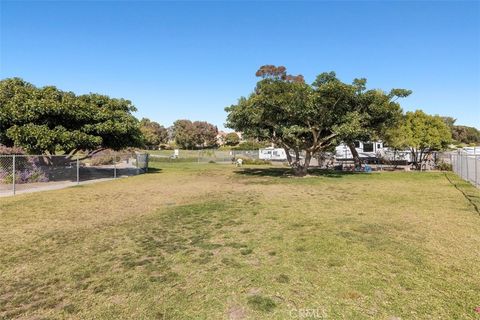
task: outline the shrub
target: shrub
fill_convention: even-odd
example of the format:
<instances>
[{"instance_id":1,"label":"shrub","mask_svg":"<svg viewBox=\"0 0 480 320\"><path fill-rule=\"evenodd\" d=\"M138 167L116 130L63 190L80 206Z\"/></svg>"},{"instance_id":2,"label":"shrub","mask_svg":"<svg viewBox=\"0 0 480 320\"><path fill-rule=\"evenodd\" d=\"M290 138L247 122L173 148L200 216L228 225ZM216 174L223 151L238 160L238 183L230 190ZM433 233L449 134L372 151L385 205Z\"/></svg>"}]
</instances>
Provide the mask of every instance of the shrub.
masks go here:
<instances>
[{"instance_id":1,"label":"shrub","mask_svg":"<svg viewBox=\"0 0 480 320\"><path fill-rule=\"evenodd\" d=\"M240 158L243 160L243 164L248 165L271 165L271 162L269 161L257 159L245 158Z\"/></svg>"},{"instance_id":2,"label":"shrub","mask_svg":"<svg viewBox=\"0 0 480 320\"><path fill-rule=\"evenodd\" d=\"M261 148L264 148L270 145L270 143L266 142L246 141L244 142L242 142L237 146L230 148L233 150L257 150Z\"/></svg>"},{"instance_id":3,"label":"shrub","mask_svg":"<svg viewBox=\"0 0 480 320\"><path fill-rule=\"evenodd\" d=\"M169 157L150 157L149 160L149 162L163 163L187 163L198 162L198 158L196 157L182 158L178 158L174 159Z\"/></svg>"},{"instance_id":4,"label":"shrub","mask_svg":"<svg viewBox=\"0 0 480 320\"><path fill-rule=\"evenodd\" d=\"M98 153L92 156L90 160L90 165L95 166L108 165L112 165L114 162L115 152L111 150L105 150L103 151ZM120 161L117 155L116 160L116 161Z\"/></svg>"},{"instance_id":5,"label":"shrub","mask_svg":"<svg viewBox=\"0 0 480 320\"><path fill-rule=\"evenodd\" d=\"M8 147L0 144L0 155L21 155L25 154L24 150L22 148L18 147Z\"/></svg>"},{"instance_id":6,"label":"shrub","mask_svg":"<svg viewBox=\"0 0 480 320\"><path fill-rule=\"evenodd\" d=\"M41 169L42 168L38 165L39 161L38 157L27 156L17 157L15 163L15 183L18 184L38 182L48 182L49 180L45 172ZM0 183L9 184L13 183L13 162L12 164L9 157L7 162L3 161L0 165Z\"/></svg>"},{"instance_id":7,"label":"shrub","mask_svg":"<svg viewBox=\"0 0 480 320\"><path fill-rule=\"evenodd\" d=\"M438 170L445 171L452 171L452 165L443 161L440 161L436 166Z\"/></svg>"}]
</instances>

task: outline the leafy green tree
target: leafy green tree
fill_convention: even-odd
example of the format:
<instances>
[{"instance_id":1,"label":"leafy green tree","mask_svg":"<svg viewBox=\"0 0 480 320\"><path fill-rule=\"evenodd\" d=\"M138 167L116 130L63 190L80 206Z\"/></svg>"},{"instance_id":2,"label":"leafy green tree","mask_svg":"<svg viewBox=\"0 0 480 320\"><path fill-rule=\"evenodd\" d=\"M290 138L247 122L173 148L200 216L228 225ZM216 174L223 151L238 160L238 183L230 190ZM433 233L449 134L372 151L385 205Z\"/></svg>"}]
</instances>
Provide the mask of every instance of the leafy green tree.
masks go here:
<instances>
[{"instance_id":1,"label":"leafy green tree","mask_svg":"<svg viewBox=\"0 0 480 320\"><path fill-rule=\"evenodd\" d=\"M193 149L196 145L195 128L191 120L182 119L174 122L173 127L173 135L176 143L180 148L187 149Z\"/></svg>"},{"instance_id":2,"label":"leafy green tree","mask_svg":"<svg viewBox=\"0 0 480 320\"><path fill-rule=\"evenodd\" d=\"M252 94L247 98L241 97L237 104L226 108L227 114L227 126L243 132L248 136L255 137L261 140L268 140L285 149L288 161L296 175L306 175L312 155L317 154L330 148L338 141L351 141L370 138L388 124L390 120L396 117L400 111L398 104L394 103L391 99L408 93L399 89L393 90L388 94L375 90L365 90L366 79L357 79L350 85L344 83L337 79L334 72L320 74L312 85L306 84L302 76L295 76L287 75L284 67L269 66L262 66L256 74L262 78L257 84Z\"/></svg>"},{"instance_id":3,"label":"leafy green tree","mask_svg":"<svg viewBox=\"0 0 480 320\"><path fill-rule=\"evenodd\" d=\"M52 86L39 88L19 78L11 78L0 81L0 143L9 146L21 147L29 153L49 155L63 153L67 160L80 151L84 152L89 156L102 150L109 148L116 150L128 147L140 146L141 142L141 134L139 128L138 121L132 114L136 109L129 100L111 98L105 95L89 94L78 96L71 92L64 92Z\"/></svg>"},{"instance_id":4,"label":"leafy green tree","mask_svg":"<svg viewBox=\"0 0 480 320\"><path fill-rule=\"evenodd\" d=\"M456 119L452 117L449 117L445 116L440 118L442 118L442 119L445 123L450 129L454 129L453 128L455 125Z\"/></svg>"},{"instance_id":5,"label":"leafy green tree","mask_svg":"<svg viewBox=\"0 0 480 320\"><path fill-rule=\"evenodd\" d=\"M455 125L452 129L452 136L454 140L460 143L471 144L476 144L480 143L480 130L476 129L477 128L467 126Z\"/></svg>"},{"instance_id":6,"label":"leafy green tree","mask_svg":"<svg viewBox=\"0 0 480 320\"><path fill-rule=\"evenodd\" d=\"M194 142L197 147L207 147L207 148L216 146L217 142L218 128L212 124L204 121L193 121L194 133Z\"/></svg>"},{"instance_id":7,"label":"leafy green tree","mask_svg":"<svg viewBox=\"0 0 480 320\"><path fill-rule=\"evenodd\" d=\"M142 118L140 122L140 129L143 135L144 141L145 146L149 148L157 148L160 144L168 142L168 134L167 129L156 122L151 120L147 118Z\"/></svg>"},{"instance_id":8,"label":"leafy green tree","mask_svg":"<svg viewBox=\"0 0 480 320\"><path fill-rule=\"evenodd\" d=\"M411 94L411 90L399 89L393 89L387 93L381 90L375 89L366 90L366 86L367 80L363 78L354 80L351 85L351 90L345 91L351 95L347 104L348 111L342 122L335 130L338 134L338 139L347 144L352 154L356 166L361 165L361 160L355 146L355 141L369 141L381 139L385 140L386 131L390 128L395 126L402 116L402 110L400 106L396 101ZM332 72L328 74L328 81L340 81L333 77L336 74Z\"/></svg>"},{"instance_id":9,"label":"leafy green tree","mask_svg":"<svg viewBox=\"0 0 480 320\"><path fill-rule=\"evenodd\" d=\"M203 121L197 121L193 122L189 120L182 119L174 122L173 129L173 133L175 140L176 144L182 148L186 149L190 149L204 147L212 147L216 145L216 137L218 133L217 127L207 122Z\"/></svg>"},{"instance_id":10,"label":"leafy green tree","mask_svg":"<svg viewBox=\"0 0 480 320\"><path fill-rule=\"evenodd\" d=\"M411 153L413 162L417 169L420 169L422 164L428 157L432 151L442 150L448 147L452 140L451 132L448 126L441 117L429 115L420 110L413 112L407 112L398 127L392 129L389 134L390 138L390 145L397 149L401 149L408 148Z\"/></svg>"},{"instance_id":11,"label":"leafy green tree","mask_svg":"<svg viewBox=\"0 0 480 320\"><path fill-rule=\"evenodd\" d=\"M330 130L324 130L324 123L330 121L325 115L324 104L315 104L314 89L303 82L301 77L295 78L288 76L288 81L285 67L263 66L257 71L256 75L262 78L257 84L252 94L247 98L241 97L237 104L226 108L227 114L227 126L236 130L244 132L247 136L270 141L285 149L288 161L296 175L306 175L312 154L321 149L324 144L329 144L336 135ZM305 157L300 156L302 152L306 153Z\"/></svg>"},{"instance_id":12,"label":"leafy green tree","mask_svg":"<svg viewBox=\"0 0 480 320\"><path fill-rule=\"evenodd\" d=\"M468 144L472 144L476 145L476 144L480 143L480 130L473 127L459 125L455 125L456 119L449 117L442 117L443 120L447 125L450 129L452 133L452 137L455 142L460 143Z\"/></svg>"},{"instance_id":13,"label":"leafy green tree","mask_svg":"<svg viewBox=\"0 0 480 320\"><path fill-rule=\"evenodd\" d=\"M240 143L240 139L237 133L233 132L229 132L231 133L226 134L225 139L225 144L229 146L236 146Z\"/></svg>"}]
</instances>

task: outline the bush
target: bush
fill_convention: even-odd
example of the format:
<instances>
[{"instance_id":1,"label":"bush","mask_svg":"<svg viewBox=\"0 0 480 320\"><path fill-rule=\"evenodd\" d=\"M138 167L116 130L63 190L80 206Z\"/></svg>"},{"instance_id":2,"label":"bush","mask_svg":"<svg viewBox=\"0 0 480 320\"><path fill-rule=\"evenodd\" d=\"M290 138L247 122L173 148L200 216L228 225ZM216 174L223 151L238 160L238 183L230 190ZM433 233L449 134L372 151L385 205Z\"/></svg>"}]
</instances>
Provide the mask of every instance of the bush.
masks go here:
<instances>
[{"instance_id":1,"label":"bush","mask_svg":"<svg viewBox=\"0 0 480 320\"><path fill-rule=\"evenodd\" d=\"M264 148L270 145L268 142L263 142L248 141L244 141L246 142L242 142L237 146L230 148L233 150L257 150L263 148Z\"/></svg>"},{"instance_id":2,"label":"bush","mask_svg":"<svg viewBox=\"0 0 480 320\"><path fill-rule=\"evenodd\" d=\"M45 172L38 166L39 160L37 157L27 156L16 157L15 166L15 183L18 184L38 182L48 182L49 180ZM9 184L13 184L13 165L8 157L9 161L4 163L0 163L0 183Z\"/></svg>"},{"instance_id":3,"label":"bush","mask_svg":"<svg viewBox=\"0 0 480 320\"><path fill-rule=\"evenodd\" d=\"M438 170L445 171L452 171L452 165L443 161L440 161L436 166Z\"/></svg>"},{"instance_id":4,"label":"bush","mask_svg":"<svg viewBox=\"0 0 480 320\"><path fill-rule=\"evenodd\" d=\"M257 159L245 158L239 158L243 160L243 164L248 165L271 165L271 162L269 161Z\"/></svg>"},{"instance_id":5,"label":"bush","mask_svg":"<svg viewBox=\"0 0 480 320\"><path fill-rule=\"evenodd\" d=\"M169 157L150 157L149 160L149 162L163 163L189 163L198 162L198 158L196 157L182 158L178 158L174 159Z\"/></svg>"},{"instance_id":6,"label":"bush","mask_svg":"<svg viewBox=\"0 0 480 320\"><path fill-rule=\"evenodd\" d=\"M92 156L92 157L89 162L91 166L112 165L114 162L115 152L111 150L104 150ZM116 161L120 161L118 157L116 157Z\"/></svg>"},{"instance_id":7,"label":"bush","mask_svg":"<svg viewBox=\"0 0 480 320\"><path fill-rule=\"evenodd\" d=\"M0 155L21 155L25 154L24 150L22 148L18 147L7 147L3 145L0 144Z\"/></svg>"}]
</instances>

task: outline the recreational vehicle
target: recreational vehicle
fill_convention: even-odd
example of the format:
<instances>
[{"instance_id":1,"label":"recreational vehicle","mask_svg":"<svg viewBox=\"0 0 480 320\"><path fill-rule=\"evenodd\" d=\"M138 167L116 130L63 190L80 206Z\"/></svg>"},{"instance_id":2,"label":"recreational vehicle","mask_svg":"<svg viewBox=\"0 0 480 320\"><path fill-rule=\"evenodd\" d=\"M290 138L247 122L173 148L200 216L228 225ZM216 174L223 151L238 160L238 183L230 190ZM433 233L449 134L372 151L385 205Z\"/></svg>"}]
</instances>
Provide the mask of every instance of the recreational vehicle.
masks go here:
<instances>
[{"instance_id":1,"label":"recreational vehicle","mask_svg":"<svg viewBox=\"0 0 480 320\"><path fill-rule=\"evenodd\" d=\"M373 159L377 157L379 153L384 152L383 142L379 141L370 142L366 142L356 141L355 144L355 148L359 154L360 158L368 159L369 158ZM335 148L335 155L337 159L352 159L353 157L349 147L343 143Z\"/></svg>"},{"instance_id":2,"label":"recreational vehicle","mask_svg":"<svg viewBox=\"0 0 480 320\"><path fill-rule=\"evenodd\" d=\"M407 163L411 163L412 161L411 154L409 150L394 150L390 148L386 147L382 141L365 142L359 141L355 141L355 147L361 159L367 162L370 161L375 161L379 159L382 159L390 161L399 161ZM349 160L353 159L353 157L349 147L343 143L335 148L335 156L337 160Z\"/></svg>"},{"instance_id":3,"label":"recreational vehicle","mask_svg":"<svg viewBox=\"0 0 480 320\"><path fill-rule=\"evenodd\" d=\"M283 161L287 160L286 152L283 148L279 148L267 147L268 148L259 149L259 160L278 161Z\"/></svg>"}]
</instances>

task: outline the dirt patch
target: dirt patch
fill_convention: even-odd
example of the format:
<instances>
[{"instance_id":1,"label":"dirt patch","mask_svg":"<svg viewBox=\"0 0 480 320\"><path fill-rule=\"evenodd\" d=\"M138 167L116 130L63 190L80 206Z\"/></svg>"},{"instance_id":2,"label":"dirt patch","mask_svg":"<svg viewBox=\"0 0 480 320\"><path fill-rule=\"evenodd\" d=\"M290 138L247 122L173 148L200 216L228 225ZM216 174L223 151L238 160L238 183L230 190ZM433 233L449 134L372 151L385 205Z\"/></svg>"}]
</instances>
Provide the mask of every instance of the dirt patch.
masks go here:
<instances>
[{"instance_id":1,"label":"dirt patch","mask_svg":"<svg viewBox=\"0 0 480 320\"><path fill-rule=\"evenodd\" d=\"M228 311L228 319L231 320L241 320L246 318L246 312L244 308L240 306L236 305L232 306L231 306Z\"/></svg>"}]
</instances>

